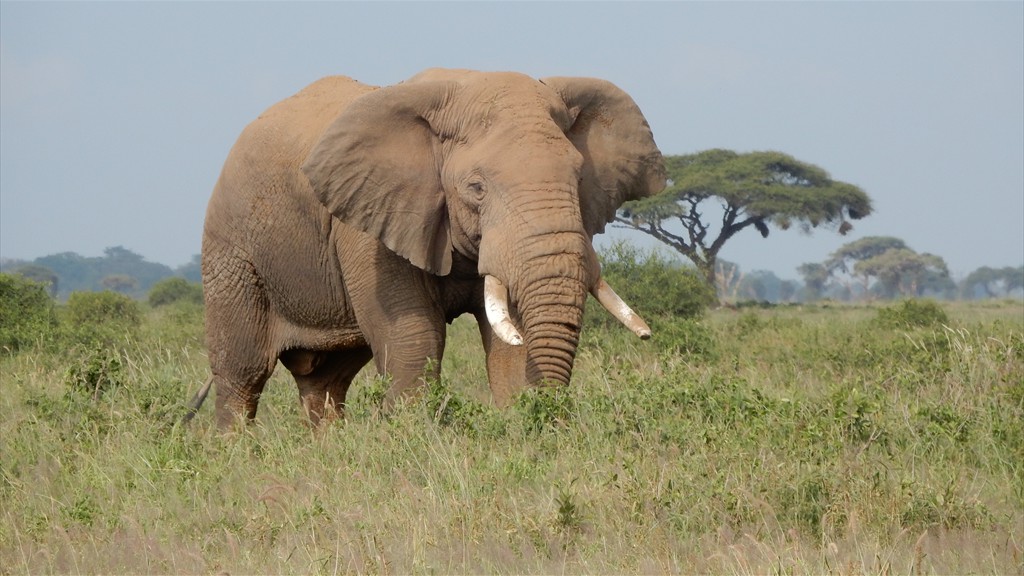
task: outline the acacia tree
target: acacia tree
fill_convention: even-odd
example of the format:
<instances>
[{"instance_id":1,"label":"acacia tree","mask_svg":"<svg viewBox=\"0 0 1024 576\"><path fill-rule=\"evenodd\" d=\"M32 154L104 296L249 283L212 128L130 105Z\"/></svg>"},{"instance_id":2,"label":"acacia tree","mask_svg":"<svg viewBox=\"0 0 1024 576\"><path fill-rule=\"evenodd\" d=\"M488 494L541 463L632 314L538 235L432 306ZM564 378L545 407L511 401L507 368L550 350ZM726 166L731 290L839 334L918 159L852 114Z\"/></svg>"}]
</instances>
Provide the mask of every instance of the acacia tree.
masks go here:
<instances>
[{"instance_id":1,"label":"acacia tree","mask_svg":"<svg viewBox=\"0 0 1024 576\"><path fill-rule=\"evenodd\" d=\"M113 274L105 276L101 281L101 284L105 289L124 294L126 294L138 288L138 280L130 275L124 274Z\"/></svg>"},{"instance_id":2,"label":"acacia tree","mask_svg":"<svg viewBox=\"0 0 1024 576\"><path fill-rule=\"evenodd\" d=\"M890 250L896 250L909 249L903 239L887 236L868 236L845 244L832 253L825 264L830 273L850 273L857 262L869 259L880 255Z\"/></svg>"},{"instance_id":3,"label":"acacia tree","mask_svg":"<svg viewBox=\"0 0 1024 576\"><path fill-rule=\"evenodd\" d=\"M711 286L715 285L716 260L725 243L737 233L751 227L767 238L771 225L785 230L796 224L806 232L818 227L835 227L841 235L853 228L849 221L866 217L872 210L870 198L857 186L832 179L825 170L779 152L755 152L741 154L730 150L714 149L688 155L665 157L669 185L661 194L625 204L615 219L617 223L644 233L668 245L694 263ZM721 222L713 223L705 215L711 202L721 205Z\"/></svg>"},{"instance_id":4,"label":"acacia tree","mask_svg":"<svg viewBox=\"0 0 1024 576\"><path fill-rule=\"evenodd\" d=\"M978 287L989 298L1009 295L1015 290L1024 289L1024 266L1016 268L1012 267L994 268L985 266L977 269L967 276L962 283L961 290L964 297L971 298Z\"/></svg>"},{"instance_id":5,"label":"acacia tree","mask_svg":"<svg viewBox=\"0 0 1024 576\"><path fill-rule=\"evenodd\" d=\"M941 257L931 254L919 254L907 248L889 250L879 255L857 262L854 268L856 273L877 278L883 295L890 298L898 294L905 296L921 296L926 287L932 287L941 292L948 292L952 285L947 265Z\"/></svg>"},{"instance_id":6,"label":"acacia tree","mask_svg":"<svg viewBox=\"0 0 1024 576\"><path fill-rule=\"evenodd\" d=\"M888 299L897 295L920 296L926 291L944 295L950 294L955 287L950 277L947 265L941 257L931 254L914 252L902 239L886 236L873 236L862 238L844 245L837 249L822 266L830 277L844 284L852 296L852 280L857 279L861 284L861 292L868 296L872 291Z\"/></svg>"},{"instance_id":7,"label":"acacia tree","mask_svg":"<svg viewBox=\"0 0 1024 576\"><path fill-rule=\"evenodd\" d=\"M825 265L820 263L804 263L797 269L803 278L805 287L805 297L809 300L816 300L820 298L824 292L825 288L830 276L829 272Z\"/></svg>"},{"instance_id":8,"label":"acacia tree","mask_svg":"<svg viewBox=\"0 0 1024 576\"><path fill-rule=\"evenodd\" d=\"M890 250L907 250L908 246L900 238L885 236L869 236L845 244L832 253L823 265L826 272L826 279L834 278L845 287L849 297L853 297L852 279L859 277L862 292L867 293L871 283L871 277L864 269L858 270L856 266L860 262L880 256Z\"/></svg>"}]
</instances>

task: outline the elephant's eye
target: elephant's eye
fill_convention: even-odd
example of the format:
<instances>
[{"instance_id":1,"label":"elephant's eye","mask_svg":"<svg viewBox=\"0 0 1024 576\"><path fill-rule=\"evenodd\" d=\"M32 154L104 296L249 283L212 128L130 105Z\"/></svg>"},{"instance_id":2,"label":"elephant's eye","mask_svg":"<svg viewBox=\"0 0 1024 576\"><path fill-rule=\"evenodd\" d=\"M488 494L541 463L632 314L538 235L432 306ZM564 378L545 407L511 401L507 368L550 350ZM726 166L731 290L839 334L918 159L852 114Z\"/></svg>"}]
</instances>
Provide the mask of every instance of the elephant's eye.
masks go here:
<instances>
[{"instance_id":1,"label":"elephant's eye","mask_svg":"<svg viewBox=\"0 0 1024 576\"><path fill-rule=\"evenodd\" d=\"M466 183L466 192L470 198L476 201L482 200L485 190L485 186L482 180L473 179Z\"/></svg>"}]
</instances>

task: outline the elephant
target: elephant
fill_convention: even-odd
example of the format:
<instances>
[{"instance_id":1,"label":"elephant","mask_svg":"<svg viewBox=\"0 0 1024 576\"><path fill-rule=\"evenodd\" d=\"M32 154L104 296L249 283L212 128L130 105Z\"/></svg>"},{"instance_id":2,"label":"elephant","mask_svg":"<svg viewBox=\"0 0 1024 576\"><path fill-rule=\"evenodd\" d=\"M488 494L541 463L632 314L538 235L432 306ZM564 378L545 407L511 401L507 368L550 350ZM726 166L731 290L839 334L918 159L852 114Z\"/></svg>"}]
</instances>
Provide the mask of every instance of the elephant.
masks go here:
<instances>
[{"instance_id":1,"label":"elephant","mask_svg":"<svg viewBox=\"0 0 1024 576\"><path fill-rule=\"evenodd\" d=\"M465 313L477 319L493 401L504 407L528 386L569 384L588 292L642 338L651 335L648 326L603 282L591 238L601 232L623 202L655 194L666 186L665 168L650 128L635 102L613 83L591 78L555 77L538 80L519 73L429 69L395 85L377 88L343 76L324 77L267 110L243 130L229 153L210 198L205 216L201 263L206 311L205 335L216 398L216 421L221 428L254 419L260 395L278 360L294 376L303 408L313 424L343 414L346 393L357 372L372 359L379 373L390 376L385 405L413 396L427 378L438 377L448 323Z\"/></svg>"}]
</instances>

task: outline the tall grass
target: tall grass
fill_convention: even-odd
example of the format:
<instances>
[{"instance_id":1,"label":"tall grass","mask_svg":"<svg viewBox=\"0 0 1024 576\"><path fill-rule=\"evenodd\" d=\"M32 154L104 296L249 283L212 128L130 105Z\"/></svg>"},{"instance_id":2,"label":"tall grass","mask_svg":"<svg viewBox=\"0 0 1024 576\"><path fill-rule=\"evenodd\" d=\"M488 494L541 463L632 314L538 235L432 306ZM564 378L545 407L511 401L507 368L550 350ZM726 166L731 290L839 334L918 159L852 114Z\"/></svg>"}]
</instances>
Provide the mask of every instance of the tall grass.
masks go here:
<instances>
[{"instance_id":1,"label":"tall grass","mask_svg":"<svg viewBox=\"0 0 1024 576\"><path fill-rule=\"evenodd\" d=\"M1024 310L1019 303L944 306L945 322L892 323L890 308L824 306L714 312L700 320L651 319L656 337L641 343L620 328L593 321L585 329L571 388L530 391L507 411L490 407L477 328L465 317L452 325L441 378L419 398L385 415L377 408L387 383L365 370L351 389L347 419L314 431L303 423L294 382L280 369L268 384L255 425L228 435L215 433L210 402L188 428L175 423L186 399L206 379L200 308L189 305L148 310L141 327L104 346L66 352L48 345L0 357L0 572L121 573L696 573L1020 573L1024 568Z\"/></svg>"}]
</instances>

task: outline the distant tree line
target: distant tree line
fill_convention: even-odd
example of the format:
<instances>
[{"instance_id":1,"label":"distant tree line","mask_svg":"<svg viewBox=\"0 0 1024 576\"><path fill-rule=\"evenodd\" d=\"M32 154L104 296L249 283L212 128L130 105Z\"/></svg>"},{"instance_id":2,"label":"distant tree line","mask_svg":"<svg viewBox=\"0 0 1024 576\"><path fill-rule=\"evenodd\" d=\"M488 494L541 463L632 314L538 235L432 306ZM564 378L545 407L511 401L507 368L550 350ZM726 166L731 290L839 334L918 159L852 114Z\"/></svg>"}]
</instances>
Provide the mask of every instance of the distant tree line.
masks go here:
<instances>
[{"instance_id":1,"label":"distant tree line","mask_svg":"<svg viewBox=\"0 0 1024 576\"><path fill-rule=\"evenodd\" d=\"M194 255L190 262L174 269L166 265L147 261L140 255L120 246L106 248L102 257L85 257L73 252L66 252L40 257L30 261L8 260L0 264L0 271L16 274L45 285L51 296L65 302L72 292L84 291L112 291L138 299L144 299L154 284L166 278L178 276L196 284L201 281L199 255Z\"/></svg>"},{"instance_id":2,"label":"distant tree line","mask_svg":"<svg viewBox=\"0 0 1024 576\"><path fill-rule=\"evenodd\" d=\"M820 263L806 263L797 268L804 280L806 300L825 298L849 300L870 299L889 299L901 297L928 297L944 299L973 299L991 297L1024 297L1024 266L997 268L983 267L974 271L958 283L953 280L944 259L934 254L916 252L899 238L884 236L870 236L845 244Z\"/></svg>"},{"instance_id":3,"label":"distant tree line","mask_svg":"<svg viewBox=\"0 0 1024 576\"><path fill-rule=\"evenodd\" d=\"M739 265L721 258L716 259L712 285L720 300L728 302L754 301L776 303L791 303L827 299L847 301L921 296L946 299L1024 298L1024 266L995 268L984 266L970 273L958 283L953 280L943 259L936 255L914 252L903 240L892 237L865 237L842 246L823 262L802 264L797 270L802 280L785 279L768 270L744 271ZM70 252L41 257L30 262L10 260L3 263L0 271L15 274L42 284L53 298L64 301L75 291L112 291L157 305L183 297L201 303L202 295L196 284L201 283L200 256L195 254L190 262L173 269L165 265L145 261L141 256L121 247L105 249L103 257L86 257ZM610 262L645 263L647 273L658 266L674 269L689 266L681 260L664 255L642 254L635 248L619 243L602 255ZM706 278L706 272L694 266L698 278ZM676 276L658 276L657 281L665 282Z\"/></svg>"},{"instance_id":4,"label":"distant tree line","mask_svg":"<svg viewBox=\"0 0 1024 576\"><path fill-rule=\"evenodd\" d=\"M981 267L957 282L951 276L944 259L932 254L915 252L901 239L890 237L866 237L844 245L830 255L824 262L804 264L797 268L802 280L783 279L766 270L744 271L735 263L719 259L716 269L716 289L720 299L726 302L758 301L776 303L804 302L825 299L844 301L881 300L924 297L947 300L962 299L969 300L991 298L1024 298L1024 266L999 268Z\"/></svg>"}]
</instances>

